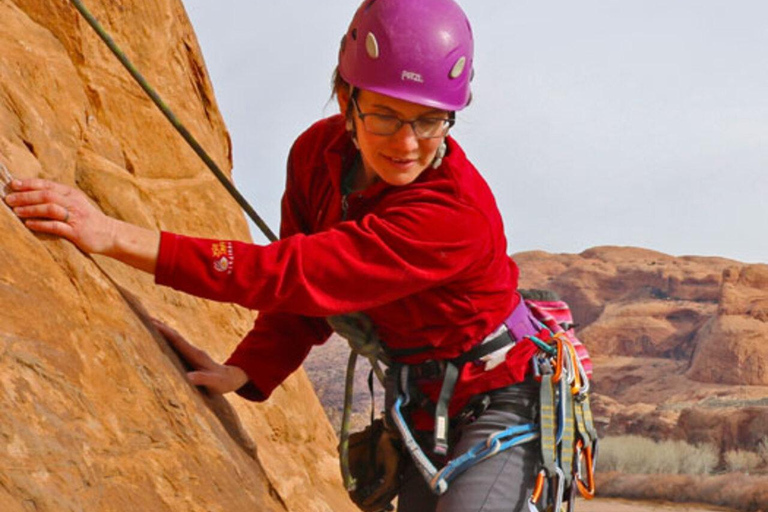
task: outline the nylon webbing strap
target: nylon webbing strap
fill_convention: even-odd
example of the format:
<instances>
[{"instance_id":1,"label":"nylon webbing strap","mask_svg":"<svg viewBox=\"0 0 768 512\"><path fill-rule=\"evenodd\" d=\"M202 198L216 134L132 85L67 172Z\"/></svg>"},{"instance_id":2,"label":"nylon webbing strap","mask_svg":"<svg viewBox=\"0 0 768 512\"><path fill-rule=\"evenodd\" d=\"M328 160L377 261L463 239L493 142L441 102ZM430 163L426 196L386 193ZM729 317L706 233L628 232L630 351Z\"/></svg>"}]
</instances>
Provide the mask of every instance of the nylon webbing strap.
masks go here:
<instances>
[{"instance_id":1,"label":"nylon webbing strap","mask_svg":"<svg viewBox=\"0 0 768 512\"><path fill-rule=\"evenodd\" d=\"M449 405L462 368L468 362L477 360L515 342L510 333L505 331L499 335L474 347L460 356L451 360L446 361L442 386L435 409L434 453L440 455L447 455L448 449L449 423Z\"/></svg>"},{"instance_id":2,"label":"nylon webbing strap","mask_svg":"<svg viewBox=\"0 0 768 512\"><path fill-rule=\"evenodd\" d=\"M452 362L447 362L445 366L445 373L439 397L435 408L434 452L439 455L446 455L448 451L448 420L449 404L459 375L460 369Z\"/></svg>"},{"instance_id":3,"label":"nylon webbing strap","mask_svg":"<svg viewBox=\"0 0 768 512\"><path fill-rule=\"evenodd\" d=\"M574 405L575 420L577 428L577 432L586 447L591 444L591 437L587 428L585 418L583 403L576 401Z\"/></svg>"},{"instance_id":4,"label":"nylon webbing strap","mask_svg":"<svg viewBox=\"0 0 768 512\"><path fill-rule=\"evenodd\" d=\"M349 436L351 417L351 413L354 391L354 379L357 355L354 351L350 351L347 367L344 400L344 406L342 414L341 427L339 436L340 440L339 445L340 461L340 465L343 481L345 488L349 491L356 489L357 483L351 474L349 466Z\"/></svg>"},{"instance_id":5,"label":"nylon webbing strap","mask_svg":"<svg viewBox=\"0 0 768 512\"><path fill-rule=\"evenodd\" d=\"M542 459L543 466L549 476L555 475L557 467L556 462L556 432L555 391L552 380L552 374L546 374L542 376L540 390L540 436Z\"/></svg>"},{"instance_id":6,"label":"nylon webbing strap","mask_svg":"<svg viewBox=\"0 0 768 512\"><path fill-rule=\"evenodd\" d=\"M595 430L588 394L575 400L574 408L575 412L575 417L578 433L582 440L585 446L589 446L598 438L596 428Z\"/></svg>"},{"instance_id":7,"label":"nylon webbing strap","mask_svg":"<svg viewBox=\"0 0 768 512\"><path fill-rule=\"evenodd\" d=\"M399 375L395 375L398 380L398 395L394 403L391 408L391 417L416 467L426 482L432 482L435 478L438 472L432 463L426 455L421 449L402 414L402 408L408 406L410 400L409 389L409 367L406 364L399 369ZM444 493L447 489L447 482L443 481L436 481L433 491L439 495Z\"/></svg>"},{"instance_id":8,"label":"nylon webbing strap","mask_svg":"<svg viewBox=\"0 0 768 512\"><path fill-rule=\"evenodd\" d=\"M598 434L595 425L588 396L581 404L584 412L584 417L586 425L587 431L591 437L593 442L598 438Z\"/></svg>"},{"instance_id":9,"label":"nylon webbing strap","mask_svg":"<svg viewBox=\"0 0 768 512\"><path fill-rule=\"evenodd\" d=\"M574 424L574 404L570 388L564 377L561 381L559 400L563 403L564 414L561 420L564 424L562 438L560 446L560 467L563 468L565 482L564 484L567 489L571 485L574 450L575 427Z\"/></svg>"},{"instance_id":10,"label":"nylon webbing strap","mask_svg":"<svg viewBox=\"0 0 768 512\"><path fill-rule=\"evenodd\" d=\"M505 347L515 342L509 332L503 332L494 338L475 346L465 353L458 357L451 360L453 362L458 366L460 366L467 362L474 361Z\"/></svg>"}]
</instances>

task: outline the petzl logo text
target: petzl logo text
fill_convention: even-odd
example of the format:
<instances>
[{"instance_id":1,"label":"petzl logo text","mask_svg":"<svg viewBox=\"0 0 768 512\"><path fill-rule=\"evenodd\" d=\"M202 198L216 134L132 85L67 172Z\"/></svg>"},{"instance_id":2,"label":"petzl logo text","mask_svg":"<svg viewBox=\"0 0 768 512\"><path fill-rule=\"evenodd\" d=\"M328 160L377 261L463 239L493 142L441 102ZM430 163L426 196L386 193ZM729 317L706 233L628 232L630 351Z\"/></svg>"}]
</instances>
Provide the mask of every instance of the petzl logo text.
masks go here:
<instances>
[{"instance_id":1,"label":"petzl logo text","mask_svg":"<svg viewBox=\"0 0 768 512\"><path fill-rule=\"evenodd\" d=\"M423 83L423 79L421 75L418 73L410 71L403 70L401 76L401 80L407 80L416 82L421 83Z\"/></svg>"}]
</instances>

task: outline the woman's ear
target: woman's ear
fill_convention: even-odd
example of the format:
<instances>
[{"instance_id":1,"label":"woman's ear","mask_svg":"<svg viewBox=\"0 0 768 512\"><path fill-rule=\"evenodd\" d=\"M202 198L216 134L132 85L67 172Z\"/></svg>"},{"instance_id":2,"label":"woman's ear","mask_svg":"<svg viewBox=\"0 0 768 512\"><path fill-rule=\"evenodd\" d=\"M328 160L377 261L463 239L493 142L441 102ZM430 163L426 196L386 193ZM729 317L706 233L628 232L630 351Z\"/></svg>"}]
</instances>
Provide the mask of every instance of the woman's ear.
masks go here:
<instances>
[{"instance_id":1,"label":"woman's ear","mask_svg":"<svg viewBox=\"0 0 768 512\"><path fill-rule=\"evenodd\" d=\"M340 111L341 115L347 115L350 97L349 87L339 87L336 93L336 96Z\"/></svg>"}]
</instances>

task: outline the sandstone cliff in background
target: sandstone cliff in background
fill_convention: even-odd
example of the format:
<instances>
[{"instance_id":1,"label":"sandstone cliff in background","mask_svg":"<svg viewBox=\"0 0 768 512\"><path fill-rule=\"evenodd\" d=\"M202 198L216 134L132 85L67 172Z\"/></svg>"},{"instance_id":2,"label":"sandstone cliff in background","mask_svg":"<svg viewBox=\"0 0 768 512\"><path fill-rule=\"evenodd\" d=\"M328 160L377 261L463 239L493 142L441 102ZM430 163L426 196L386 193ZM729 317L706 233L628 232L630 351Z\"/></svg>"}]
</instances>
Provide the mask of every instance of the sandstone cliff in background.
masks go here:
<instances>
[{"instance_id":1,"label":"sandstone cliff in background","mask_svg":"<svg viewBox=\"0 0 768 512\"><path fill-rule=\"evenodd\" d=\"M160 318L219 359L226 357L249 327L255 314L229 305L214 304L154 286L151 277L105 259L86 257L67 242L30 234L8 209L0 205L0 462L0 511L244 511L249 510L334 511L353 510L339 482L333 433L303 371L290 378L267 405L254 405L238 399L207 398L186 383L178 359L147 322L149 316ZM0 158L17 177L42 176L80 187L107 213L144 226L203 236L248 239L247 224L234 203L69 4L63 0L0 0ZM180 1L117 2L92 0L87 4L222 168L231 168L230 140L216 104L194 34Z\"/></svg>"},{"instance_id":2,"label":"sandstone cliff in background","mask_svg":"<svg viewBox=\"0 0 768 512\"><path fill-rule=\"evenodd\" d=\"M720 258L704 257L675 257L643 249L599 246L579 254L550 254L542 252L528 252L514 255L521 268L521 288L554 288L572 305L579 335L589 348L596 362L594 390L597 419L604 434L636 434L659 439L684 439L695 443L711 442L719 446L722 452L733 449L753 450L761 440L768 438L768 265L748 265Z\"/></svg>"}]
</instances>

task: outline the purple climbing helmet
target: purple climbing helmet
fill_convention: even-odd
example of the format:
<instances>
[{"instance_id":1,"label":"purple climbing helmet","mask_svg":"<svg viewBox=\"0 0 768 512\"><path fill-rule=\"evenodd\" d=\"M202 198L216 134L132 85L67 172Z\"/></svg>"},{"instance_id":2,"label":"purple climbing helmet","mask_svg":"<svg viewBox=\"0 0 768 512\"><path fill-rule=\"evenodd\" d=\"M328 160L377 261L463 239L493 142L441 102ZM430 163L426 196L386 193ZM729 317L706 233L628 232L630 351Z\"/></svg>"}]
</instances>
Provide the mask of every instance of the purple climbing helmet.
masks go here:
<instances>
[{"instance_id":1,"label":"purple climbing helmet","mask_svg":"<svg viewBox=\"0 0 768 512\"><path fill-rule=\"evenodd\" d=\"M340 44L338 71L342 78L352 86L423 105L450 111L460 110L469 103L473 60L473 39L470 24L463 11L454 0L363 0Z\"/></svg>"}]
</instances>

